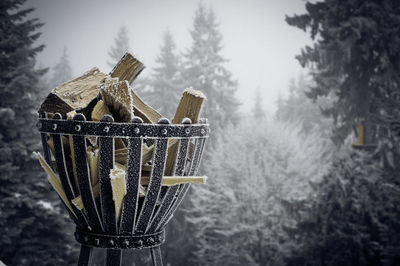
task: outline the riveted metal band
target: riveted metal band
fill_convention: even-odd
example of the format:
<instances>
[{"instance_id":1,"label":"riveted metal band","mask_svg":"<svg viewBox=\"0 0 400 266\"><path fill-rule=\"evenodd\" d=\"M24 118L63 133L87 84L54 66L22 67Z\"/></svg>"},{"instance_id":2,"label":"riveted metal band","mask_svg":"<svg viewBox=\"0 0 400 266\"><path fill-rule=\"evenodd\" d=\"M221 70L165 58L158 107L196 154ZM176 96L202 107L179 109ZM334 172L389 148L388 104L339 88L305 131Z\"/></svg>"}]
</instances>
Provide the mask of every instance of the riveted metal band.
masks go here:
<instances>
[{"instance_id":1,"label":"riveted metal band","mask_svg":"<svg viewBox=\"0 0 400 266\"><path fill-rule=\"evenodd\" d=\"M82 231L76 228L75 239L80 243L86 246L111 249L138 249L155 247L159 246L164 243L165 239L165 231L163 230L156 233L151 234L147 234L139 236L132 236L112 235L98 234Z\"/></svg>"},{"instance_id":2,"label":"riveted metal band","mask_svg":"<svg viewBox=\"0 0 400 266\"><path fill-rule=\"evenodd\" d=\"M191 125L183 124L175 124L171 125L165 124L144 124L126 123L106 122L102 123L90 121L57 120L53 119L39 118L37 126L41 133L64 134L72 135L87 136L121 137L140 138L138 137L153 138L205 138L209 136L209 124L195 124Z\"/></svg>"}]
</instances>

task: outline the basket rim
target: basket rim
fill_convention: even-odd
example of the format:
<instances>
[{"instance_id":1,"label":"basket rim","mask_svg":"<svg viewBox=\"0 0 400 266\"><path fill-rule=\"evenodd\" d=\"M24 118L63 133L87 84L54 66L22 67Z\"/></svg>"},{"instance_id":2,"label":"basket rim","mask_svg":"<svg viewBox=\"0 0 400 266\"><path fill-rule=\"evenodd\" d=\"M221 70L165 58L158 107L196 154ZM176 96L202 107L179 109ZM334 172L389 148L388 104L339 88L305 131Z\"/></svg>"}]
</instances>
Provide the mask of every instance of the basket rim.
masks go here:
<instances>
[{"instance_id":1,"label":"basket rim","mask_svg":"<svg viewBox=\"0 0 400 266\"><path fill-rule=\"evenodd\" d=\"M135 138L209 138L210 128L209 123L189 124L157 124L135 123L107 122L68 120L59 119L39 118L37 125L39 132L43 133L87 136L110 137Z\"/></svg>"}]
</instances>

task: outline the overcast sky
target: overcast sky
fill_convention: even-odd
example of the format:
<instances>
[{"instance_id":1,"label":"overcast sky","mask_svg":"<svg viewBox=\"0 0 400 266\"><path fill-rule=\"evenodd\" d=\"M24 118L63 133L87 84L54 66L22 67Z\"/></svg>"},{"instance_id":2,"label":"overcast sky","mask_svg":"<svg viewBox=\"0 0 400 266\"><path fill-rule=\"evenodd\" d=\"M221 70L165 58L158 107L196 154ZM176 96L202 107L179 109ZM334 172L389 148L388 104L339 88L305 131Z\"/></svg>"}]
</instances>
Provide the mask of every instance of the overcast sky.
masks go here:
<instances>
[{"instance_id":1,"label":"overcast sky","mask_svg":"<svg viewBox=\"0 0 400 266\"><path fill-rule=\"evenodd\" d=\"M174 37L178 48L181 52L191 44L189 31L192 27L192 22L199 0L148 0L144 1L126 0L101 1L97 0L28 0L27 6L37 8L33 15L46 24L41 30L43 32L40 42L46 44L46 48L38 57L38 62L43 66L54 66L61 56L64 46L66 46L75 77L95 66L106 72L111 71L107 64L108 56L107 52L113 43L120 25L124 24L128 28L131 50L147 67L142 75L148 74L154 65L154 60L159 51L162 35L168 26ZM240 83L236 96L242 102L241 111L249 111L254 102L256 87L261 89L265 109L270 113L275 110L275 104L278 94L286 95L289 79L304 71L294 58L303 46L310 43L308 35L299 29L288 26L284 20L286 14L303 13L305 1L301 0L202 0L207 7L212 6L217 16L223 36L223 55L231 61L226 65Z\"/></svg>"}]
</instances>

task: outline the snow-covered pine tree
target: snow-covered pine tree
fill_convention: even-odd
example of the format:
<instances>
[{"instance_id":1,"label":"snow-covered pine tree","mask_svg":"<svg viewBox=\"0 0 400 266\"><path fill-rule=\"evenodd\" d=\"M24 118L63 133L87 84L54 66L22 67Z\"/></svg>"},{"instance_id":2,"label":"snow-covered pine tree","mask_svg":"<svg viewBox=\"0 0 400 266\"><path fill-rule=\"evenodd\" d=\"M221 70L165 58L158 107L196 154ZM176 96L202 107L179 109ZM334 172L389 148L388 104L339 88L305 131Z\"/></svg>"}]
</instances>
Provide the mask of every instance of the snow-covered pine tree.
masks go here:
<instances>
[{"instance_id":1,"label":"snow-covered pine tree","mask_svg":"<svg viewBox=\"0 0 400 266\"><path fill-rule=\"evenodd\" d=\"M276 122L259 123L254 117L241 122L235 127L231 126L225 130L233 133L219 136L215 144L211 149L211 156L213 160L204 165L206 172L210 174L206 185L197 186L191 190L190 207L185 210L185 216L190 226L192 234L188 242L194 245L190 264L197 265L283 265L282 261L284 249L288 237L282 227L292 225L293 221L289 220L285 208L280 204L283 200L288 201L307 198L311 190L308 182L321 179L326 170L321 158L321 150L325 149L317 134L311 134L305 138L298 133L300 129L288 128Z\"/></svg>"},{"instance_id":2,"label":"snow-covered pine tree","mask_svg":"<svg viewBox=\"0 0 400 266\"><path fill-rule=\"evenodd\" d=\"M314 99L325 96L331 93L337 96L335 103L330 109L326 109L326 114L334 118L336 126L334 133L335 143L342 143L351 132L358 124L367 122L371 125L379 125L387 128L387 119L398 119L400 112L399 102L400 98L400 66L399 62L400 54L400 41L397 37L400 33L400 28L396 26L400 17L400 7L397 0L373 0L357 1L325 0L316 2L306 2L306 14L287 17L286 21L291 25L309 32L314 42L313 46L306 46L297 58L303 67L308 67L314 77L315 85L311 87L308 96ZM378 131L381 138L388 138L389 136L386 131L382 129ZM372 129L368 135L368 139L373 141L376 137ZM367 138L366 131L363 137Z\"/></svg>"},{"instance_id":3,"label":"snow-covered pine tree","mask_svg":"<svg viewBox=\"0 0 400 266\"><path fill-rule=\"evenodd\" d=\"M398 173L399 168L394 170L390 168L382 169L378 162L370 155L353 151L342 156L334 162L330 170L320 181L313 186L315 195L289 208L293 211L291 217L296 217L297 225L289 231L291 235L291 242L286 249L288 253L285 260L285 265L349 265L397 265L400 260L400 236L399 232L400 224L400 187L397 174L391 173L392 171Z\"/></svg>"},{"instance_id":4,"label":"snow-covered pine tree","mask_svg":"<svg viewBox=\"0 0 400 266\"><path fill-rule=\"evenodd\" d=\"M108 52L108 54L110 57L109 61L106 63L110 66L109 67L113 68L121 58L124 54L130 50L128 33L127 29L125 25L122 25L119 29L119 30L113 44Z\"/></svg>"},{"instance_id":5,"label":"snow-covered pine tree","mask_svg":"<svg viewBox=\"0 0 400 266\"><path fill-rule=\"evenodd\" d=\"M50 83L50 89L52 89L72 79L72 71L68 57L67 51L67 47L64 47L62 56L61 57L57 64L52 68L53 72L52 77Z\"/></svg>"},{"instance_id":6,"label":"snow-covered pine tree","mask_svg":"<svg viewBox=\"0 0 400 266\"><path fill-rule=\"evenodd\" d=\"M190 86L195 89L200 90L206 95L207 99L204 106L202 116L209 118L213 129L222 128L231 123L236 123L239 103L234 94L237 89L237 82L231 78L233 77L224 65L228 60L222 57L221 53L222 47L222 35L219 30L216 16L212 8L208 10L200 3L194 15L193 28L190 32L192 39L191 47L184 52L182 76L186 86Z\"/></svg>"},{"instance_id":7,"label":"snow-covered pine tree","mask_svg":"<svg viewBox=\"0 0 400 266\"><path fill-rule=\"evenodd\" d=\"M181 95L183 90L182 81L179 75L180 60L176 51L176 45L170 31L167 29L163 36L163 41L160 52L156 59L157 66L152 69L148 84L150 88L145 92L144 96L146 100L164 116L172 120Z\"/></svg>"},{"instance_id":8,"label":"snow-covered pine tree","mask_svg":"<svg viewBox=\"0 0 400 266\"><path fill-rule=\"evenodd\" d=\"M55 193L51 191L42 170L32 152L40 149L40 139L35 125L37 116L38 98L41 89L38 85L39 78L46 71L42 69L35 69L35 56L44 49L43 45L35 46L35 42L41 34L37 30L43 25L36 19L26 18L34 9L21 9L25 1L6 0L1 2L0 9L0 69L1 73L0 78L0 160L0 232L1 236L0 247L0 259L7 265L70 265L76 262L76 255L71 248L73 241L72 234L68 235L64 231L73 232L73 225L67 223L64 215L60 214L59 201Z\"/></svg>"},{"instance_id":9,"label":"snow-covered pine tree","mask_svg":"<svg viewBox=\"0 0 400 266\"><path fill-rule=\"evenodd\" d=\"M308 80L302 73L296 78L290 78L289 89L289 95L285 98L280 97L277 105L277 109L275 113L275 119L281 122L287 123L289 125L297 125L301 127L303 134L308 134L316 130L322 132L327 140L332 134L332 120L324 116L320 109L326 109L331 107L334 100L334 97L330 95L325 97L321 97L314 101L308 98L306 94L311 86L312 82Z\"/></svg>"}]
</instances>

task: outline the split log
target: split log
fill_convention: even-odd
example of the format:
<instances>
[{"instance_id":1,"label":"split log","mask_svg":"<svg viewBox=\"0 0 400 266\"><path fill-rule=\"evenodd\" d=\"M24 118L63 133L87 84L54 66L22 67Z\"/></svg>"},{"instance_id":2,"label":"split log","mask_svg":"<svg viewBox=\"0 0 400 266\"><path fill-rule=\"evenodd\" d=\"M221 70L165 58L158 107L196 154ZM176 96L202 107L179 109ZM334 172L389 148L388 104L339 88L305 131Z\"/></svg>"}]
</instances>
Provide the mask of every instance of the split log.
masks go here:
<instances>
[{"instance_id":1,"label":"split log","mask_svg":"<svg viewBox=\"0 0 400 266\"><path fill-rule=\"evenodd\" d=\"M93 68L79 77L73 80L63 84L59 86L52 90L45 100L41 105L38 111L40 113L44 112L53 114L58 112L64 115L71 111L84 108L88 106L91 101L97 97L98 93L97 87L107 76L96 68Z\"/></svg>"},{"instance_id":2,"label":"split log","mask_svg":"<svg viewBox=\"0 0 400 266\"><path fill-rule=\"evenodd\" d=\"M120 213L123 201L123 199L126 193L125 172L125 167L117 163L115 163L114 167L110 172L110 180L115 209L115 211L117 222L119 219Z\"/></svg>"},{"instance_id":3,"label":"split log","mask_svg":"<svg viewBox=\"0 0 400 266\"><path fill-rule=\"evenodd\" d=\"M99 100L95 106L94 107L91 114L92 121L100 121L101 117L106 114L112 116L111 112L110 112L108 107L105 104L103 100Z\"/></svg>"},{"instance_id":4,"label":"split log","mask_svg":"<svg viewBox=\"0 0 400 266\"><path fill-rule=\"evenodd\" d=\"M134 107L134 112L136 116L140 117L143 121L145 123L151 123L156 124L161 117L163 116L154 109L147 104L132 90L133 103Z\"/></svg>"},{"instance_id":5,"label":"split log","mask_svg":"<svg viewBox=\"0 0 400 266\"><path fill-rule=\"evenodd\" d=\"M180 124L185 117L190 118L193 124L197 123L198 119L200 115L202 104L205 98L204 94L202 92L189 88L184 91L181 98L172 121L173 124ZM178 143L176 140L168 150L167 158L166 160L165 175L173 175L173 171L175 164L176 154L178 147ZM172 143L174 141L168 141Z\"/></svg>"},{"instance_id":6,"label":"split log","mask_svg":"<svg viewBox=\"0 0 400 266\"><path fill-rule=\"evenodd\" d=\"M173 186L181 184L192 183L198 183L203 184L206 182L207 178L206 176L163 176L162 181L162 186ZM140 181L141 185L148 185L150 180L149 176L142 176Z\"/></svg>"},{"instance_id":7,"label":"split log","mask_svg":"<svg viewBox=\"0 0 400 266\"><path fill-rule=\"evenodd\" d=\"M120 81L121 80L126 80L131 84L141 72L145 67L143 64L129 53L126 53L117 64L111 72L110 75L112 77L118 77Z\"/></svg>"},{"instance_id":8,"label":"split log","mask_svg":"<svg viewBox=\"0 0 400 266\"><path fill-rule=\"evenodd\" d=\"M92 186L98 183L99 169L98 165L99 157L99 149L94 147L88 146L87 149L87 157L90 173L90 178Z\"/></svg>"},{"instance_id":9,"label":"split log","mask_svg":"<svg viewBox=\"0 0 400 266\"><path fill-rule=\"evenodd\" d=\"M120 81L116 82L106 82L100 85L99 85L101 97L104 102L107 106L109 110L113 115L114 120L117 122L129 122L132 120L134 111L133 110L133 103L132 94L127 81Z\"/></svg>"},{"instance_id":10,"label":"split log","mask_svg":"<svg viewBox=\"0 0 400 266\"><path fill-rule=\"evenodd\" d=\"M48 179L53 188L60 197L65 204L74 216L76 217L76 214L75 214L71 205L65 193L61 183L56 175L49 165L46 162L40 153L33 153L37 156L42 167L48 175Z\"/></svg>"},{"instance_id":11,"label":"split log","mask_svg":"<svg viewBox=\"0 0 400 266\"><path fill-rule=\"evenodd\" d=\"M117 78L121 81L127 80L129 84L133 84L132 83L145 67L143 64L129 53L126 53L113 69L109 75L113 78ZM134 114L142 119L146 123L157 123L161 116L158 112L148 105L131 89L131 92L134 110Z\"/></svg>"},{"instance_id":12,"label":"split log","mask_svg":"<svg viewBox=\"0 0 400 266\"><path fill-rule=\"evenodd\" d=\"M104 115L112 115L109 109L102 99L100 99L94 107L91 114L92 120L93 121L100 121L101 117ZM126 147L126 146L124 142L121 138L114 138L115 144L115 149L122 149Z\"/></svg>"}]
</instances>

